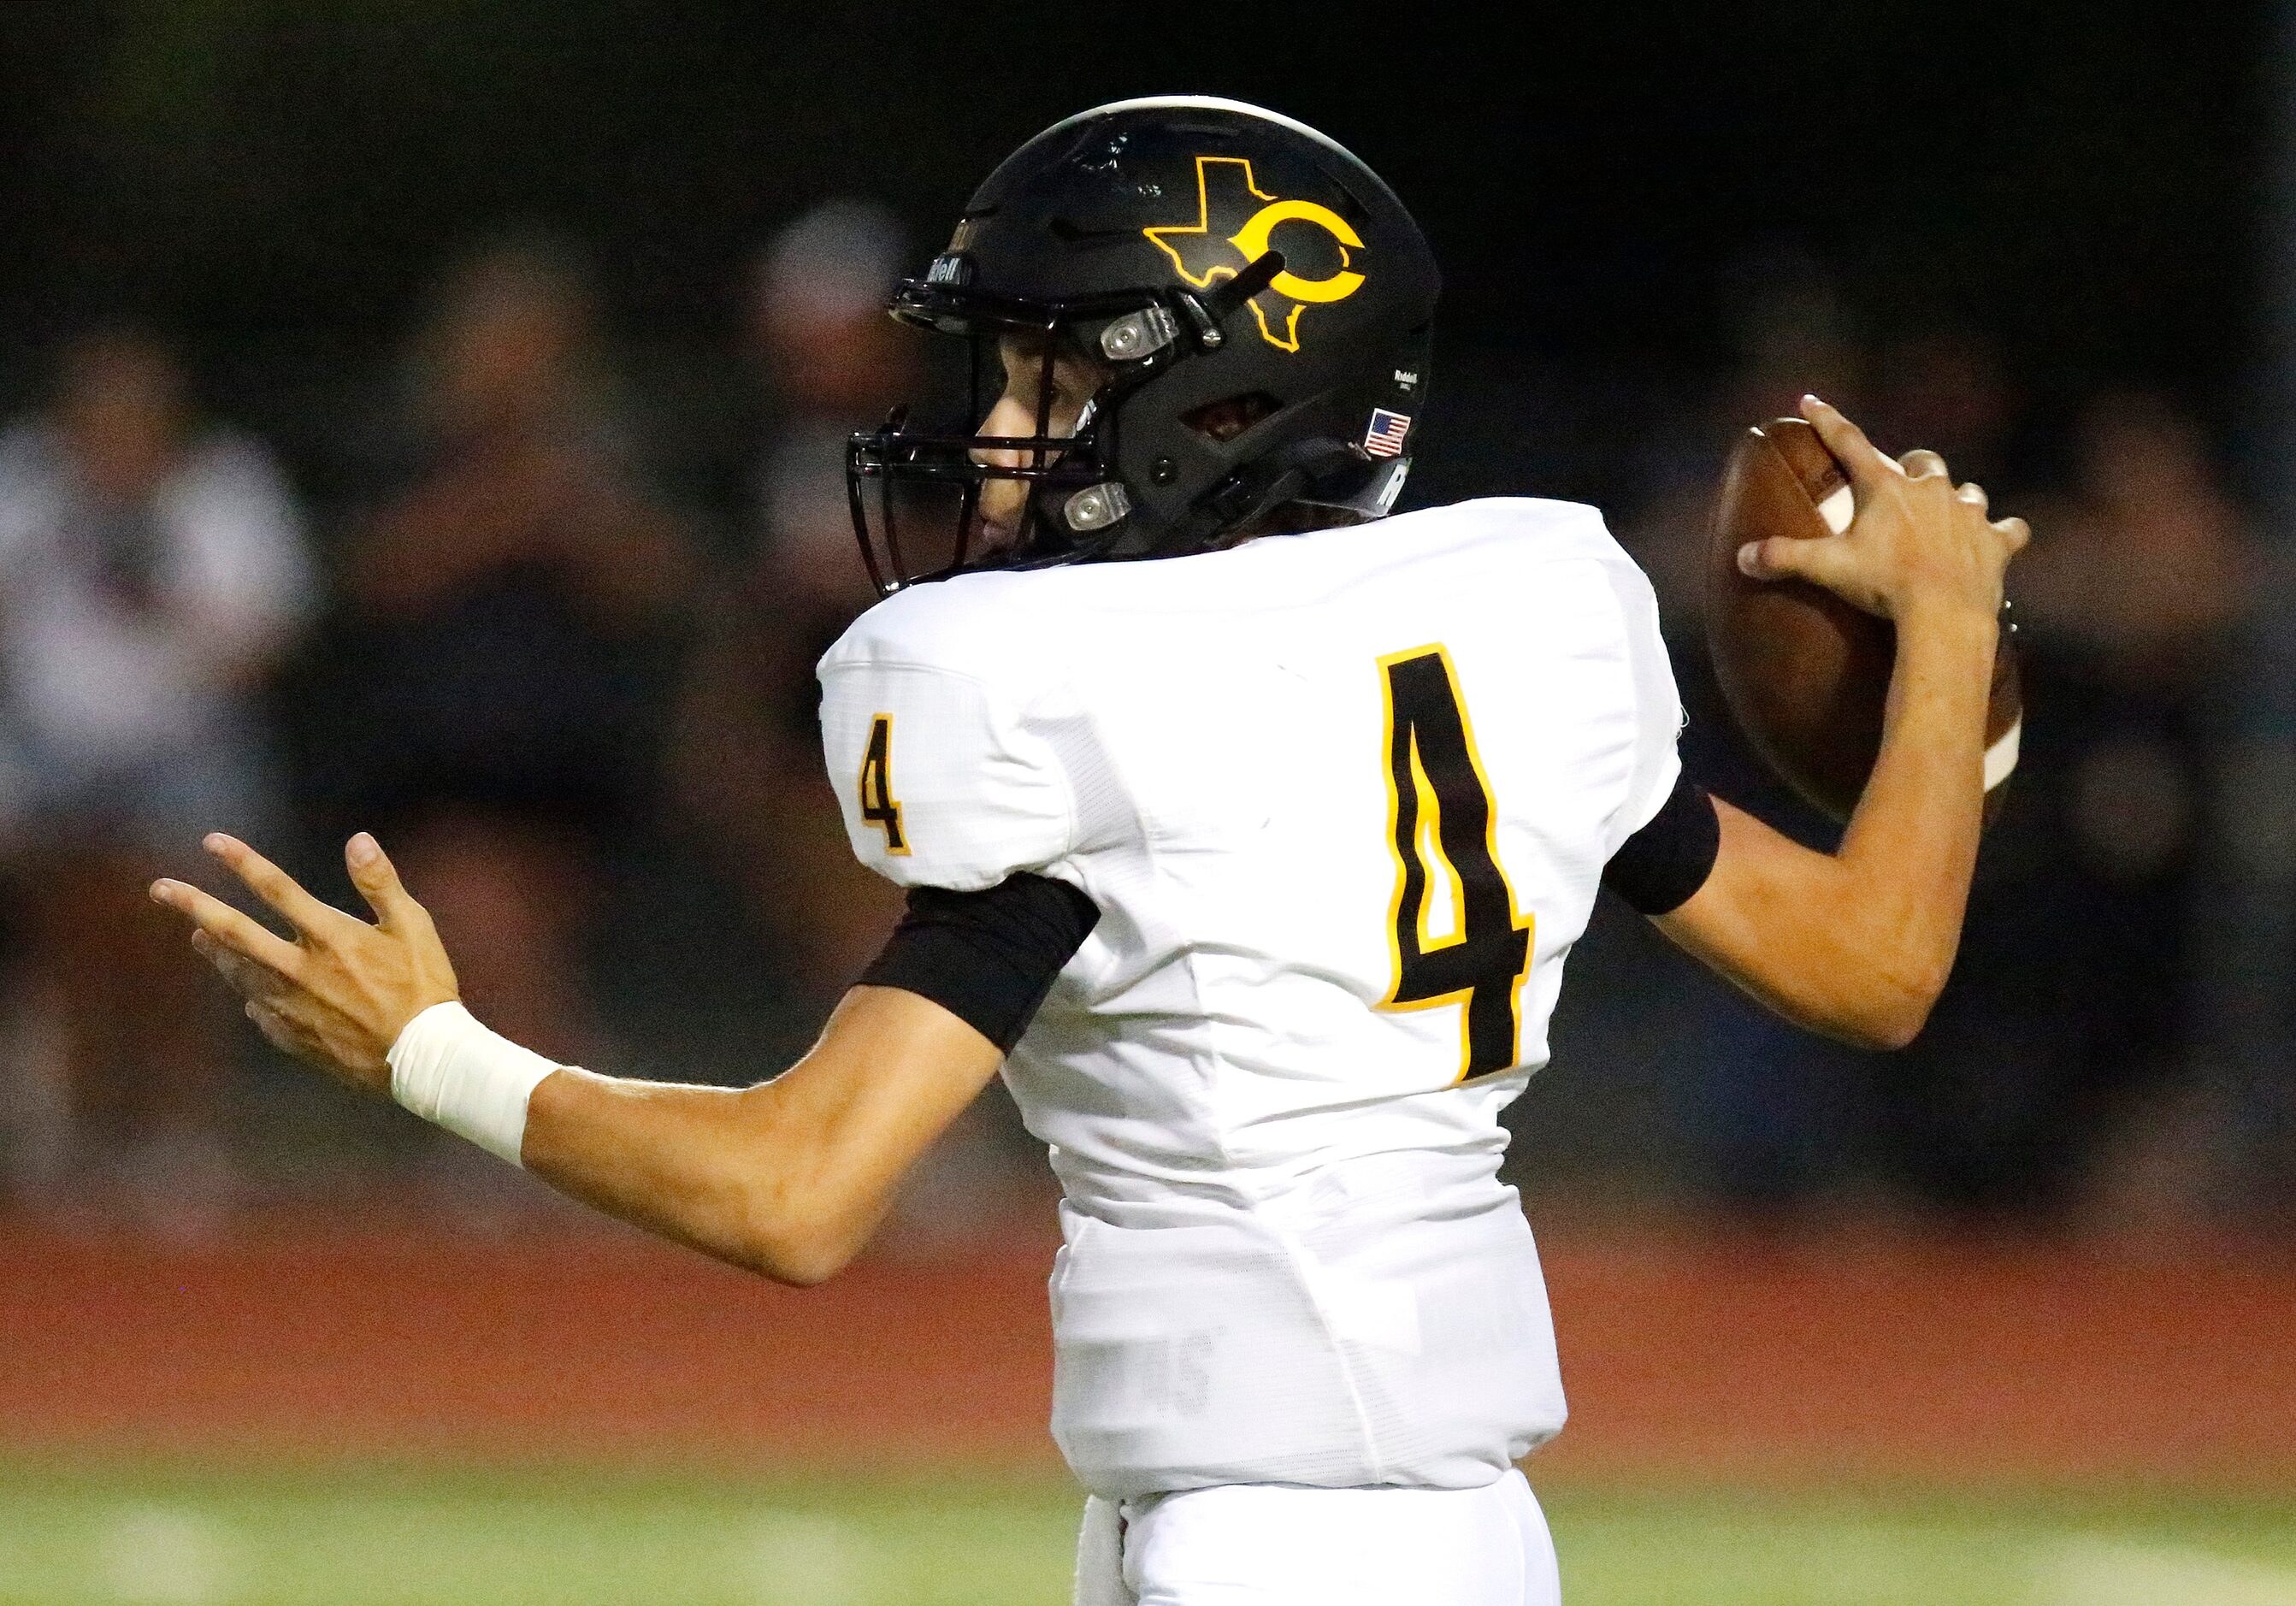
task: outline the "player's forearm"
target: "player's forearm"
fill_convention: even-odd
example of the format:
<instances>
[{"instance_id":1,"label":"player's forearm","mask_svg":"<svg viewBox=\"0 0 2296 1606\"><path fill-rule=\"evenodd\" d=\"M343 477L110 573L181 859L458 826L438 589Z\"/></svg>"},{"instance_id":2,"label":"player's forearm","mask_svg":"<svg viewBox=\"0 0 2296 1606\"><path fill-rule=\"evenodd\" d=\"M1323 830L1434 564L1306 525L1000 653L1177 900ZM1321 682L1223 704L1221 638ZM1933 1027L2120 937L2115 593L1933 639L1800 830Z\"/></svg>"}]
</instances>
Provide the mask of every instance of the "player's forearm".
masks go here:
<instances>
[{"instance_id":1,"label":"player's forearm","mask_svg":"<svg viewBox=\"0 0 2296 1606\"><path fill-rule=\"evenodd\" d=\"M537 1085L529 1104L521 1163L558 1190L619 1218L777 1281L803 1284L819 1282L843 1263L874 1217L854 1233L813 1183L810 1145L781 1118L772 1084L742 1090L627 1081L568 1068Z\"/></svg>"},{"instance_id":2,"label":"player's forearm","mask_svg":"<svg viewBox=\"0 0 2296 1606\"><path fill-rule=\"evenodd\" d=\"M521 1162L564 1192L639 1225L781 1282L807 1286L831 1276L857 1253L880 1223L906 1168L996 1074L1003 1051L944 1007L896 987L857 987L840 1002L816 1045L783 1076L743 1091L623 1081L564 1069L537 1085L527 1104Z\"/></svg>"},{"instance_id":3,"label":"player's forearm","mask_svg":"<svg viewBox=\"0 0 2296 1606\"><path fill-rule=\"evenodd\" d=\"M1984 725L1998 629L1992 617L1942 609L1901 621L1880 755L1835 857L1846 875L1836 905L1872 971L1870 980L1891 1004L1910 1012L1916 1030L1950 970L1957 946L1982 823Z\"/></svg>"},{"instance_id":4,"label":"player's forearm","mask_svg":"<svg viewBox=\"0 0 2296 1606\"><path fill-rule=\"evenodd\" d=\"M1902 1047L1922 1027L1953 962L1981 815L1981 728L1995 632L1989 621L1960 622L1917 620L1903 634L1879 761L1841 848L1833 856L1814 852L1718 799L1721 840L1713 873L1696 896L1657 922L1669 937L1775 1012L1805 1028L1870 1049Z\"/></svg>"}]
</instances>

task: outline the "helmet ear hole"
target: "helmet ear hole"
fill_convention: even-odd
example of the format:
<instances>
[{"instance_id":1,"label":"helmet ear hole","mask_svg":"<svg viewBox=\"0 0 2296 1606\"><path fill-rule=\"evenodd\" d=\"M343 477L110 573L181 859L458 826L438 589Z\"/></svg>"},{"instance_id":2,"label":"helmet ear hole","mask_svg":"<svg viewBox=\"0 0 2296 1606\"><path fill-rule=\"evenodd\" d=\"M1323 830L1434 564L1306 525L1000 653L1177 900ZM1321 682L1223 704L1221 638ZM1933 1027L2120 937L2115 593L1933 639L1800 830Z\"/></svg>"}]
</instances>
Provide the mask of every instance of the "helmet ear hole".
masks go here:
<instances>
[{"instance_id":1,"label":"helmet ear hole","mask_svg":"<svg viewBox=\"0 0 2296 1606\"><path fill-rule=\"evenodd\" d=\"M1206 403L1180 414L1180 422L1189 430L1215 442L1225 442L1234 438L1254 425L1281 410L1282 403L1266 391L1254 391Z\"/></svg>"}]
</instances>

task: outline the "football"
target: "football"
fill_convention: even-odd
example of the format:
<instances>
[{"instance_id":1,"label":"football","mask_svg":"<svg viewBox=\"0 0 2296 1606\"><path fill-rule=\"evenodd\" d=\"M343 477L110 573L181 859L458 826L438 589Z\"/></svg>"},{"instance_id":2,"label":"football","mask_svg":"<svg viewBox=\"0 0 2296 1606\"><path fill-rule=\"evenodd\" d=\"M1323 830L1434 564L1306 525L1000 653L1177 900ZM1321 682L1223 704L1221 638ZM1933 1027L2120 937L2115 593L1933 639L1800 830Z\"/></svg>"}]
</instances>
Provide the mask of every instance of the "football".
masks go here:
<instances>
[{"instance_id":1,"label":"football","mask_svg":"<svg viewBox=\"0 0 2296 1606\"><path fill-rule=\"evenodd\" d=\"M1713 520L1707 579L1707 630L1715 673L1734 719L1765 762L1806 799L1838 821L1849 819L1878 755L1895 644L1893 625L1806 582L1753 580L1738 569L1735 553L1746 543L1774 537L1818 538L1847 529L1856 509L1848 476L1808 421L1783 417L1750 429L1738 441L1726 467ZM1994 663L1985 742L1986 816L1997 813L2017 758L2022 709L2017 660L2010 632L2005 627Z\"/></svg>"}]
</instances>

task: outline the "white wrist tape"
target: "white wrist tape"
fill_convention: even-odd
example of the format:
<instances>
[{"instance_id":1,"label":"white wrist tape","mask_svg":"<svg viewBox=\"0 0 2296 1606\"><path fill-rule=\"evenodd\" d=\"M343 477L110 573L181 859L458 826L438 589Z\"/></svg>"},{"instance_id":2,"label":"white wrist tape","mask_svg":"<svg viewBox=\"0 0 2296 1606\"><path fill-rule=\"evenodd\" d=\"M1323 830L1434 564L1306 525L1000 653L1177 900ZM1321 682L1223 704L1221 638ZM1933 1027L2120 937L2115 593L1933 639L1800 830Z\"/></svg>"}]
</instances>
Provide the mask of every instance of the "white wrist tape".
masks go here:
<instances>
[{"instance_id":1,"label":"white wrist tape","mask_svg":"<svg viewBox=\"0 0 2296 1606\"><path fill-rule=\"evenodd\" d=\"M529 1099L536 1086L559 1066L483 1027L458 1001L430 1005L408 1023L388 1053L393 1097L407 1110L472 1142L514 1164L520 1164Z\"/></svg>"}]
</instances>

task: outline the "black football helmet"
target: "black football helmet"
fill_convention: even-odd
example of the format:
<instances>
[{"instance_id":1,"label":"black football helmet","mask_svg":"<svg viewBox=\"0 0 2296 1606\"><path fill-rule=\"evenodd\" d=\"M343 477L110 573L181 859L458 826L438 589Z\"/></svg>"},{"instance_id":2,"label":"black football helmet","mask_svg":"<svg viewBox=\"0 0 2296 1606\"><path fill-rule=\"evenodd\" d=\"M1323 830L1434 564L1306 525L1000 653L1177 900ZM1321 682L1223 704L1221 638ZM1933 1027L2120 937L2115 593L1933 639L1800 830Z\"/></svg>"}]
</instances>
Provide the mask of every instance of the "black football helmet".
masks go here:
<instances>
[{"instance_id":1,"label":"black football helmet","mask_svg":"<svg viewBox=\"0 0 2296 1606\"><path fill-rule=\"evenodd\" d=\"M1383 515L1401 488L1428 393L1431 329L1440 282L1425 237L1386 184L1345 149L1300 123L1238 102L1159 97L1112 103L1064 120L1021 146L973 194L946 250L888 303L896 319L972 341L970 412L963 426L940 432L915 425L906 407L848 444L848 482L855 526L872 578L881 592L963 569L1205 552L1295 504L1363 519ZM971 433L1004 385L1001 341L1017 335L1044 368L1035 434L992 438ZM1054 363L1062 353L1087 357L1104 376L1070 437L1049 434ZM1018 525L987 550L980 490L991 479L1022 480L1027 492Z\"/></svg>"}]
</instances>

